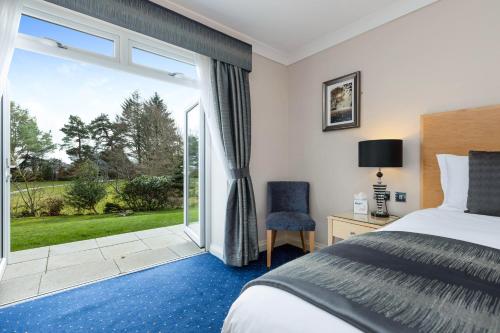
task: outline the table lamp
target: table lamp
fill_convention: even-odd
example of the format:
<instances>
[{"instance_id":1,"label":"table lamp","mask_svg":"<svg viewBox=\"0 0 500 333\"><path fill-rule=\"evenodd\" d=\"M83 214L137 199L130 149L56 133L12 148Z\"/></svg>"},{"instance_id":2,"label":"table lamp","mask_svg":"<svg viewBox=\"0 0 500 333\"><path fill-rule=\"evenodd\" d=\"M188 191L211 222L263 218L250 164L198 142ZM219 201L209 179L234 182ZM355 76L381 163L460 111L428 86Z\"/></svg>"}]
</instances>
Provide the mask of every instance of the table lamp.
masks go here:
<instances>
[{"instance_id":1,"label":"table lamp","mask_svg":"<svg viewBox=\"0 0 500 333\"><path fill-rule=\"evenodd\" d=\"M403 151L402 152L403 141L398 139L383 139L381 140L374 140L360 141L358 144L358 161L359 167L373 167L378 168L377 174L378 179L377 183L373 185L377 206L377 210L371 213L374 217L389 217L385 197L387 185L382 183L383 172L381 172L381 168L388 167L402 167Z\"/></svg>"}]
</instances>

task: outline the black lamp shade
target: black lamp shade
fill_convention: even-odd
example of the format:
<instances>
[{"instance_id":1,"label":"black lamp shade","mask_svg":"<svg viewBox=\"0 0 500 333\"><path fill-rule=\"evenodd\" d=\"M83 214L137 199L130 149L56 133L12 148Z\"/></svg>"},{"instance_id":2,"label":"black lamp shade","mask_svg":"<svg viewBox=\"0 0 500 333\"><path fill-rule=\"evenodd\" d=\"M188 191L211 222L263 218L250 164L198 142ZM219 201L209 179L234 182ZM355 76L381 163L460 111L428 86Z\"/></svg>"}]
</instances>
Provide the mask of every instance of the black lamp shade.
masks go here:
<instances>
[{"instance_id":1,"label":"black lamp shade","mask_svg":"<svg viewBox=\"0 0 500 333\"><path fill-rule=\"evenodd\" d=\"M402 167L403 161L403 149L402 151L403 141L398 139L386 139L384 140L374 140L360 141L358 144L358 159L359 167L375 167L379 168L386 167Z\"/></svg>"}]
</instances>

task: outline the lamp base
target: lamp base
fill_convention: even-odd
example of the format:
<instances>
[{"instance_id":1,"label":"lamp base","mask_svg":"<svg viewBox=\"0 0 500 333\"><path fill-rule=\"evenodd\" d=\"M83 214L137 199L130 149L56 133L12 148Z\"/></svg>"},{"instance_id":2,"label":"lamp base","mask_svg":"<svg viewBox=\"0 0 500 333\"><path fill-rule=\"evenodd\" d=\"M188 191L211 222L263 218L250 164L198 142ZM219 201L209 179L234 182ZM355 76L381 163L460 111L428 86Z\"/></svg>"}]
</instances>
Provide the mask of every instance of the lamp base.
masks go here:
<instances>
[{"instance_id":1,"label":"lamp base","mask_svg":"<svg viewBox=\"0 0 500 333\"><path fill-rule=\"evenodd\" d=\"M376 217L382 218L386 218L390 216L387 212L381 213L375 212L377 211L372 211L371 214L371 216Z\"/></svg>"},{"instance_id":2,"label":"lamp base","mask_svg":"<svg viewBox=\"0 0 500 333\"><path fill-rule=\"evenodd\" d=\"M378 183L373 185L377 208L375 212L371 215L378 217L387 217L388 215L387 207L385 197L387 186L388 185L382 184L382 183L380 179L379 179Z\"/></svg>"}]
</instances>

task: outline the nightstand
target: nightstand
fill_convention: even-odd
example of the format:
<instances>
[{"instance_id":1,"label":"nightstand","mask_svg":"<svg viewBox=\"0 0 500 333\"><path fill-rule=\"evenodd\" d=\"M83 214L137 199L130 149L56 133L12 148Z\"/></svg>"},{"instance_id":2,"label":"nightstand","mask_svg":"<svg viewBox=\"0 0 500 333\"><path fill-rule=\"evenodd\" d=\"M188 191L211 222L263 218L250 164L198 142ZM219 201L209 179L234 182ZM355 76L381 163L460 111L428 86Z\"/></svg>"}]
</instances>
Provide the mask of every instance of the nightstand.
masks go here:
<instances>
[{"instance_id":1,"label":"nightstand","mask_svg":"<svg viewBox=\"0 0 500 333\"><path fill-rule=\"evenodd\" d=\"M337 237L343 239L347 239L355 235L371 232L389 224L399 219L399 216L390 216L386 218L374 217L370 215L355 214L351 212L347 213L334 214L328 217L328 245L333 245L333 237Z\"/></svg>"}]
</instances>

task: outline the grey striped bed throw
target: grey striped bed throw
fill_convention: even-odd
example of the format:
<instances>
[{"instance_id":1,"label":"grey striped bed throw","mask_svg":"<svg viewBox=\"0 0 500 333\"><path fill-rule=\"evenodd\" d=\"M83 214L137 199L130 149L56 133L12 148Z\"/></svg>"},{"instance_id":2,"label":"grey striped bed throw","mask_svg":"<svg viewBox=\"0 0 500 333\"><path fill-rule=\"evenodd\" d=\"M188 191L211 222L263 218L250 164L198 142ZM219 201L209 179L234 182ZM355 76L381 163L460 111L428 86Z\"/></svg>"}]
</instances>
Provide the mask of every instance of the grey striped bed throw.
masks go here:
<instances>
[{"instance_id":1,"label":"grey striped bed throw","mask_svg":"<svg viewBox=\"0 0 500 333\"><path fill-rule=\"evenodd\" d=\"M254 285L268 285L287 291L338 317L365 332L492 332L500 332L500 250L452 239L408 232L383 231L361 235L300 258L271 271L246 285L243 290Z\"/></svg>"}]
</instances>

